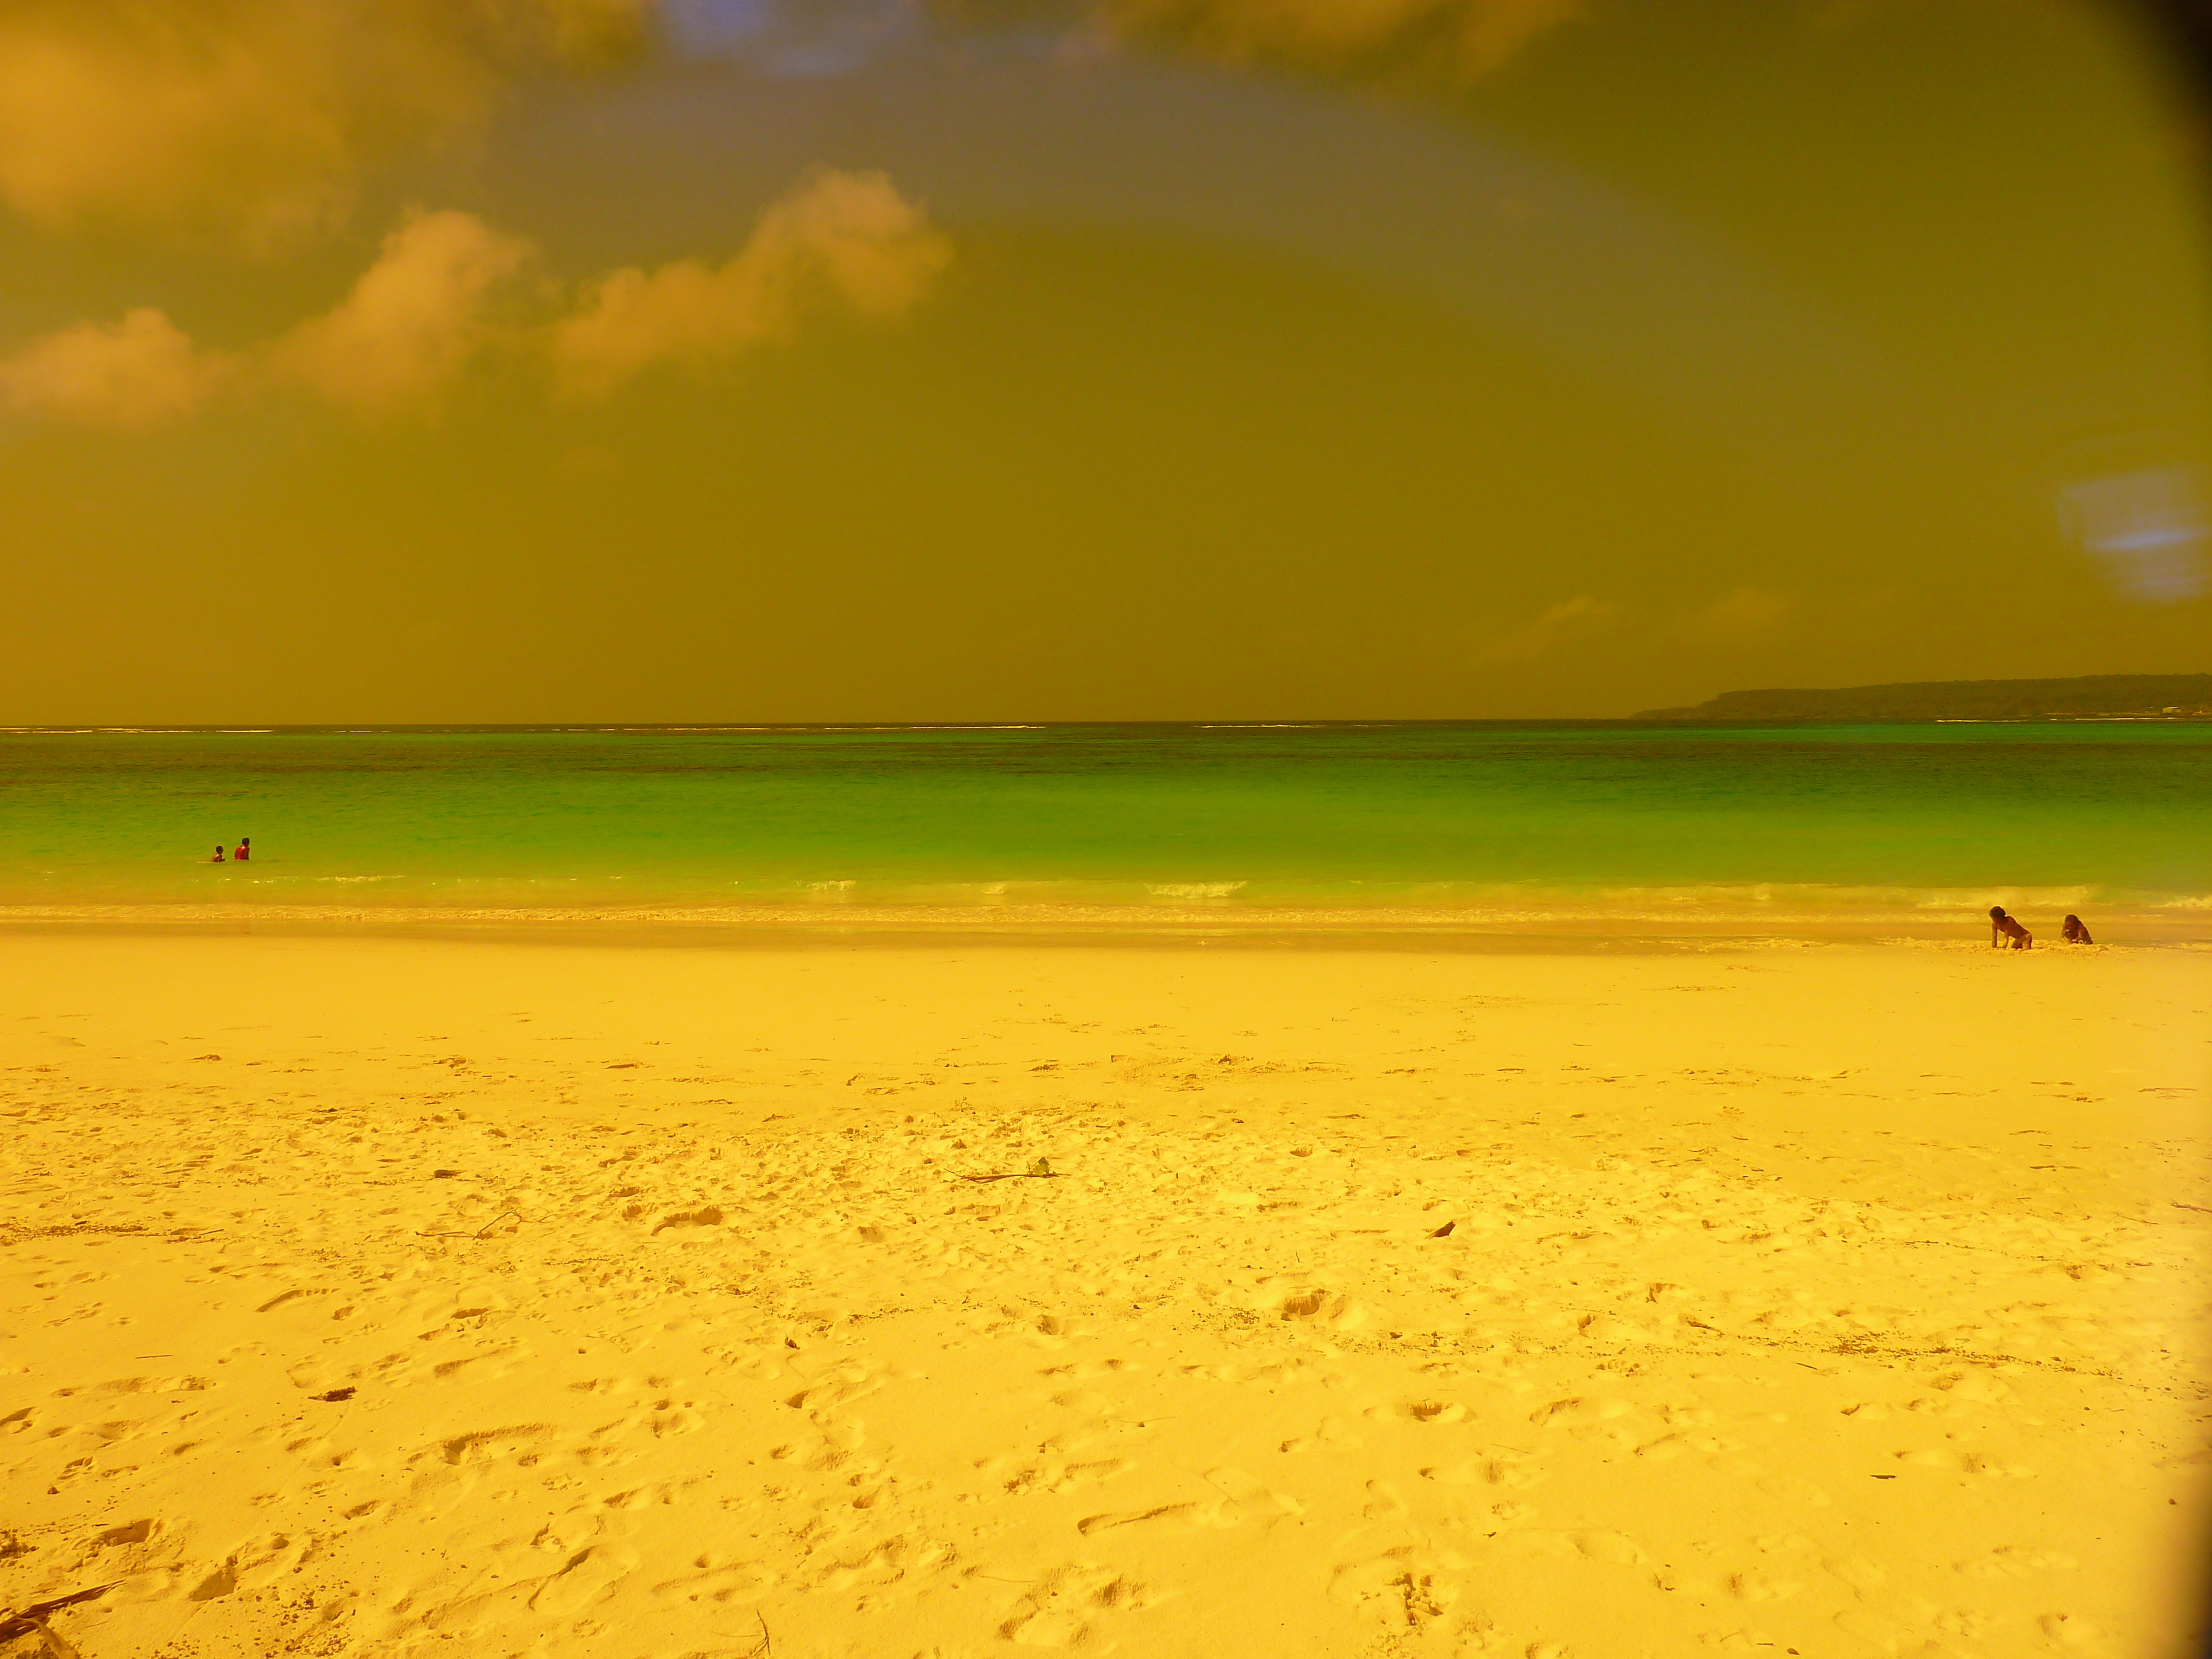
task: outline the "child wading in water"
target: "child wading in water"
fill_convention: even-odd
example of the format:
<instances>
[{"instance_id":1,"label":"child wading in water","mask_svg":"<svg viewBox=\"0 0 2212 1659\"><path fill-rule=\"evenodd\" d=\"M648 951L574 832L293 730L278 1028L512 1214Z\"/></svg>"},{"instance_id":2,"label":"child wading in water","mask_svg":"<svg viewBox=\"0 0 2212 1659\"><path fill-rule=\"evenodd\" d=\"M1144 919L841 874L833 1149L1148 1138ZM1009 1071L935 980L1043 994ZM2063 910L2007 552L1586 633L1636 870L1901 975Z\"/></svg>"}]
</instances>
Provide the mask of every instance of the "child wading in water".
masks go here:
<instances>
[{"instance_id":1,"label":"child wading in water","mask_svg":"<svg viewBox=\"0 0 2212 1659\"><path fill-rule=\"evenodd\" d=\"M2008 915L2002 907L1992 907L1990 912L1992 931L1992 948L2032 949L2033 938L2030 933L2015 920Z\"/></svg>"}]
</instances>

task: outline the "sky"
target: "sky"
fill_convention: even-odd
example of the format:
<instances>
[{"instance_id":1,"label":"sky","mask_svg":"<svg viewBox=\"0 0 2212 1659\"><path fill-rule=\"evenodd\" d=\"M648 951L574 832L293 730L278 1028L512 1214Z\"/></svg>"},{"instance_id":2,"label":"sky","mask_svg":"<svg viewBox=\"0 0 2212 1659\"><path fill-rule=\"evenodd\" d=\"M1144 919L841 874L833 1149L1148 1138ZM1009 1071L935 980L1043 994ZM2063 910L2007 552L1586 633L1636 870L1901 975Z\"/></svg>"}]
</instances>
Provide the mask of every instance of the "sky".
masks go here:
<instances>
[{"instance_id":1,"label":"sky","mask_svg":"<svg viewBox=\"0 0 2212 1659\"><path fill-rule=\"evenodd\" d=\"M8 600L0 723L641 722L1615 716L1757 686L2212 670L2212 294L2205 111L2137 18L2058 0L0 0L0 525Z\"/></svg>"}]
</instances>

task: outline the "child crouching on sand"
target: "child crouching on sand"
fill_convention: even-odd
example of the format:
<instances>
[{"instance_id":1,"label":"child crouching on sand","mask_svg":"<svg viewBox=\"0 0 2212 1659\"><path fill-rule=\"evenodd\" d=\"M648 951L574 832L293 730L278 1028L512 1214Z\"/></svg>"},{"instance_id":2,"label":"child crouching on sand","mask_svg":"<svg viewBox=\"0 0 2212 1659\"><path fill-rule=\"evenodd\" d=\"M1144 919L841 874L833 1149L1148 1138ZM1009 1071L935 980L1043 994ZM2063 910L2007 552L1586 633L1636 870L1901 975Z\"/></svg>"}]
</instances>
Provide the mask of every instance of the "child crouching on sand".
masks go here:
<instances>
[{"instance_id":1,"label":"child crouching on sand","mask_svg":"<svg viewBox=\"0 0 2212 1659\"><path fill-rule=\"evenodd\" d=\"M2028 949L2033 947L2033 935L2015 920L2010 917L2002 907L1992 907L1990 911L1992 931L1992 948Z\"/></svg>"}]
</instances>

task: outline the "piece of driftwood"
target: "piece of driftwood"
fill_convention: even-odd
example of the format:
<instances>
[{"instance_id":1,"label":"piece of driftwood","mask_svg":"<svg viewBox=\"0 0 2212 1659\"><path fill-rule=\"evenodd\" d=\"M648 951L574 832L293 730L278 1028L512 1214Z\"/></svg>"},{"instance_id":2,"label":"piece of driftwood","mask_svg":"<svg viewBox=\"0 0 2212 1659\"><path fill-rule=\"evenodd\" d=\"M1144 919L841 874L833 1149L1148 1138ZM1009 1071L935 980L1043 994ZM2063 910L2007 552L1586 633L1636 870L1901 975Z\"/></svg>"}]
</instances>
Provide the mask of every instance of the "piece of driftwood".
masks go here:
<instances>
[{"instance_id":1,"label":"piece of driftwood","mask_svg":"<svg viewBox=\"0 0 2212 1659\"><path fill-rule=\"evenodd\" d=\"M32 1604L0 1616L0 1642L35 1632L52 1659L80 1659L77 1650L46 1622L49 1614L76 1604L94 1600L117 1587L120 1580Z\"/></svg>"},{"instance_id":2,"label":"piece of driftwood","mask_svg":"<svg viewBox=\"0 0 2212 1659\"><path fill-rule=\"evenodd\" d=\"M497 1215L482 1229L475 1232L458 1231L419 1232L418 1237L443 1238L459 1238L480 1240L503 1220L512 1217L519 1222L523 1219L518 1212L507 1210Z\"/></svg>"}]
</instances>

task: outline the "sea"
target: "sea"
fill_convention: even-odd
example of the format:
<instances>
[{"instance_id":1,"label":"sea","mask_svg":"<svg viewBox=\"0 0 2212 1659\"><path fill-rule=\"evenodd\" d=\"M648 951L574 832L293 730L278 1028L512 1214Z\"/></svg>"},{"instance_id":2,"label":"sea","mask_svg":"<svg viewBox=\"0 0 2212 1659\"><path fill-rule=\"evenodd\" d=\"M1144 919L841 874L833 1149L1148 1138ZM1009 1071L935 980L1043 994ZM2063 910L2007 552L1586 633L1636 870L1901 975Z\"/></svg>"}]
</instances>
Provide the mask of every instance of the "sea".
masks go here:
<instances>
[{"instance_id":1,"label":"sea","mask_svg":"<svg viewBox=\"0 0 2212 1659\"><path fill-rule=\"evenodd\" d=\"M1407 930L1473 936L1898 937L1987 942L1986 908L2004 903L2045 939L2070 911L2112 942L2212 942L2212 722L2075 722L1802 726L1569 722L469 728L12 729L0 733L0 921L645 921L678 927ZM247 836L251 861L212 862Z\"/></svg>"}]
</instances>

